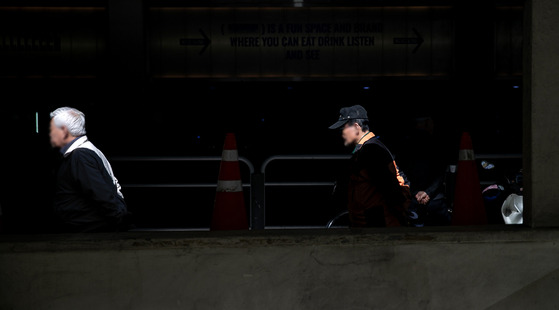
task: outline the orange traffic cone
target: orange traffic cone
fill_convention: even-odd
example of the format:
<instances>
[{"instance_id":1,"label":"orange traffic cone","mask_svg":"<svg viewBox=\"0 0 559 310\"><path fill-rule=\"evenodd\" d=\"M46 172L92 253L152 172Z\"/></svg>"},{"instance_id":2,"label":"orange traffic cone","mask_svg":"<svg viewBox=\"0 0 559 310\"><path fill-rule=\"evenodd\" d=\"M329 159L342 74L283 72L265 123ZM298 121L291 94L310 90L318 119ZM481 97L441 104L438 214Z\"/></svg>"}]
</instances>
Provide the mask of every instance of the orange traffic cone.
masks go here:
<instances>
[{"instance_id":1,"label":"orange traffic cone","mask_svg":"<svg viewBox=\"0 0 559 310\"><path fill-rule=\"evenodd\" d=\"M487 217L483 200L481 188L470 135L466 131L461 136L459 155L456 174L454 205L452 216L452 225L480 225L487 224Z\"/></svg>"},{"instance_id":2,"label":"orange traffic cone","mask_svg":"<svg viewBox=\"0 0 559 310\"><path fill-rule=\"evenodd\" d=\"M223 149L217 186L212 219L210 229L213 230L243 230L248 229L248 223L244 200L237 149L235 137L233 133L227 133Z\"/></svg>"}]
</instances>

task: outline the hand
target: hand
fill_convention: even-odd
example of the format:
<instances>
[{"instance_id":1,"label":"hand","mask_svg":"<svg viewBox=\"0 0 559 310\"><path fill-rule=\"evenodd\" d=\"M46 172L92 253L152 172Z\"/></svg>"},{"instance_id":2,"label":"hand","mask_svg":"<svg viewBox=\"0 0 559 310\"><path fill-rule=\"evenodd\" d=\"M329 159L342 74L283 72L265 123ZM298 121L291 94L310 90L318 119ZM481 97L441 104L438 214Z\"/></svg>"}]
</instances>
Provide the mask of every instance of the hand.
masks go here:
<instances>
[{"instance_id":1,"label":"hand","mask_svg":"<svg viewBox=\"0 0 559 310\"><path fill-rule=\"evenodd\" d=\"M429 196L426 192L422 191L419 191L415 196L416 200L421 204L425 205L426 204L430 201L430 197Z\"/></svg>"}]
</instances>

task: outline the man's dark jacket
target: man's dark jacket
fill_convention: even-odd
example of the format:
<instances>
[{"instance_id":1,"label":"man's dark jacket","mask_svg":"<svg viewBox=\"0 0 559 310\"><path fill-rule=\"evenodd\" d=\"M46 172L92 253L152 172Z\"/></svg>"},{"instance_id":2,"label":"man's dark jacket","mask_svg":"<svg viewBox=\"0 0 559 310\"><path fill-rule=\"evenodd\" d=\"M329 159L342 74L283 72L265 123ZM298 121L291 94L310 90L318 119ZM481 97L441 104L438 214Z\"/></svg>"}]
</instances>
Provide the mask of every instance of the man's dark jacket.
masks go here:
<instances>
[{"instance_id":1,"label":"man's dark jacket","mask_svg":"<svg viewBox=\"0 0 559 310\"><path fill-rule=\"evenodd\" d=\"M64 155L57 173L57 181L54 202L54 211L61 223L62 230L70 232L117 231L122 227L124 217L127 215L127 208L124 200L118 190L118 184L114 177L110 175L102 159L94 150L86 148L76 148Z\"/></svg>"}]
</instances>

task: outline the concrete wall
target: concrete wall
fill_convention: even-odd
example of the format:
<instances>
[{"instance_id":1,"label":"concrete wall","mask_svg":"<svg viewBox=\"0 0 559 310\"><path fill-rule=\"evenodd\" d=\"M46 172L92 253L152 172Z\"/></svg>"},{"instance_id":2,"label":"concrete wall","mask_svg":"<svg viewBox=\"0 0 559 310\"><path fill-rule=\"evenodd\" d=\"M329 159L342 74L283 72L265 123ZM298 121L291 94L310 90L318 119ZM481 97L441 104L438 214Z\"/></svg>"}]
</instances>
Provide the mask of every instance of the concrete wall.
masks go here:
<instances>
[{"instance_id":1,"label":"concrete wall","mask_svg":"<svg viewBox=\"0 0 559 310\"><path fill-rule=\"evenodd\" d=\"M525 213L526 223L530 223L534 227L559 227L559 191L557 190L559 170L559 132L558 128L559 110L559 40L557 34L559 30L559 1L551 0L542 0L534 1L530 0L525 2L524 64L523 72L524 110L524 156L523 171L527 178L525 195L524 199L526 208Z\"/></svg>"},{"instance_id":2,"label":"concrete wall","mask_svg":"<svg viewBox=\"0 0 559 310\"><path fill-rule=\"evenodd\" d=\"M412 228L397 230L266 231L241 233L204 232L200 233L129 233L118 235L5 236L0 238L0 309L403 309L557 309L559 305L559 230L548 230L504 227L503 229L472 231L450 231Z\"/></svg>"}]
</instances>

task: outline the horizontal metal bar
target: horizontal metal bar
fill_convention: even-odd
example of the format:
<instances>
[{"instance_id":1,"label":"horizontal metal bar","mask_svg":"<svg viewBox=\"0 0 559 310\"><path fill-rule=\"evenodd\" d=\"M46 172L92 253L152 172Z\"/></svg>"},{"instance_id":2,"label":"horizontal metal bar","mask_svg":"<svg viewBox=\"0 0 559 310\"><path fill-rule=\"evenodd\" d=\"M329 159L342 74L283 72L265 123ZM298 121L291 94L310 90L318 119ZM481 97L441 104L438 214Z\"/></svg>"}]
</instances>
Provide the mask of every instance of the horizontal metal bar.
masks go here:
<instances>
[{"instance_id":1,"label":"horizontal metal bar","mask_svg":"<svg viewBox=\"0 0 559 310\"><path fill-rule=\"evenodd\" d=\"M291 229L295 230L300 229L327 229L326 225L322 226L265 226L265 229L268 230L282 230Z\"/></svg>"},{"instance_id":2,"label":"horizontal metal bar","mask_svg":"<svg viewBox=\"0 0 559 310\"><path fill-rule=\"evenodd\" d=\"M275 160L334 160L347 159L351 158L351 155L276 155L268 158L264 161L261 167L261 173L265 173L266 168L269 163Z\"/></svg>"},{"instance_id":3,"label":"horizontal metal bar","mask_svg":"<svg viewBox=\"0 0 559 310\"><path fill-rule=\"evenodd\" d=\"M118 156L116 157L111 157L110 160L115 161L218 161L222 159L220 156L168 156L170 157L164 156L146 156L142 157L134 156Z\"/></svg>"},{"instance_id":4,"label":"horizontal metal bar","mask_svg":"<svg viewBox=\"0 0 559 310\"><path fill-rule=\"evenodd\" d=\"M161 231L171 232L178 231L176 232L183 231L194 231L192 232L201 231L211 231L210 227L204 228L182 228L178 227L176 228L139 228L131 229L130 231L140 232ZM295 230L300 229L326 229L326 226L266 226L265 229L270 230L284 230L291 229ZM348 228L343 226L332 226L331 228Z\"/></svg>"},{"instance_id":5,"label":"horizontal metal bar","mask_svg":"<svg viewBox=\"0 0 559 310\"><path fill-rule=\"evenodd\" d=\"M161 156L147 156L143 157L127 156L117 156L109 158L112 161L130 161L137 162L141 161L148 162L165 162L188 161L221 161L223 157L219 156L173 156L169 157ZM255 173L254 166L246 157L239 156L238 159L241 162L245 163L248 167L251 174Z\"/></svg>"},{"instance_id":6,"label":"horizontal metal bar","mask_svg":"<svg viewBox=\"0 0 559 310\"><path fill-rule=\"evenodd\" d=\"M332 186L336 183L332 182L265 182L266 187L267 186Z\"/></svg>"},{"instance_id":7,"label":"horizontal metal bar","mask_svg":"<svg viewBox=\"0 0 559 310\"><path fill-rule=\"evenodd\" d=\"M265 173L266 168L269 163L276 160L342 160L351 158L351 155L346 155L328 154L326 155L278 155L272 156L266 159L263 163L261 167L261 173ZM513 153L506 153L504 154L476 154L475 157L477 159L521 159L523 154Z\"/></svg>"},{"instance_id":8,"label":"horizontal metal bar","mask_svg":"<svg viewBox=\"0 0 559 310\"><path fill-rule=\"evenodd\" d=\"M522 158L522 154L510 153L512 154L475 154L475 159L520 159Z\"/></svg>"},{"instance_id":9,"label":"horizontal metal bar","mask_svg":"<svg viewBox=\"0 0 559 310\"><path fill-rule=\"evenodd\" d=\"M265 186L282 186L286 187L293 186L334 186L336 182L267 182L266 181ZM480 181L480 185L489 185L494 184L497 182L495 181Z\"/></svg>"},{"instance_id":10,"label":"horizontal metal bar","mask_svg":"<svg viewBox=\"0 0 559 310\"><path fill-rule=\"evenodd\" d=\"M162 231L170 232L181 231L190 231L194 232L199 231L210 231L210 228L134 228L136 229L131 229L128 231L135 232L143 232Z\"/></svg>"},{"instance_id":11,"label":"horizontal metal bar","mask_svg":"<svg viewBox=\"0 0 559 310\"><path fill-rule=\"evenodd\" d=\"M217 187L217 183L203 183L181 184L159 184L150 183L146 184L122 184L122 187L129 188L206 188ZM247 183L241 185L244 187L250 187L251 185Z\"/></svg>"}]
</instances>

